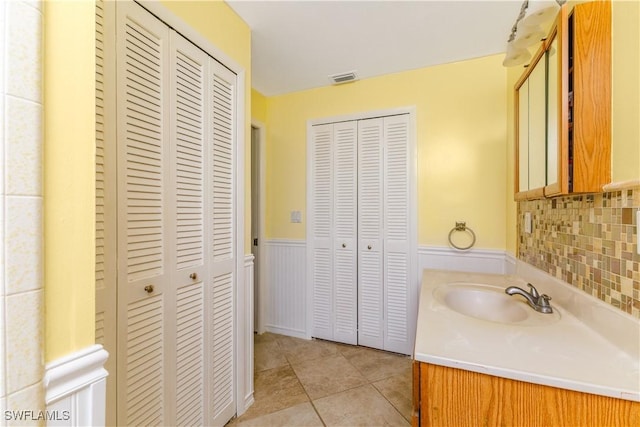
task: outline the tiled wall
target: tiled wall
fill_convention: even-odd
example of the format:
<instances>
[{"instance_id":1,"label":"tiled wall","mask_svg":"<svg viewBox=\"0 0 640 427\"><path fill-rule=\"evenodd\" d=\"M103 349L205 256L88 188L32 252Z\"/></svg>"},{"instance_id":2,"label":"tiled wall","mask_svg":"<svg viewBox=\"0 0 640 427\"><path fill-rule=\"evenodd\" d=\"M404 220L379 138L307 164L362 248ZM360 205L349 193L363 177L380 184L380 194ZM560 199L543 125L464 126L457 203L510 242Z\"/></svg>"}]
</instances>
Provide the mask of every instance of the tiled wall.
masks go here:
<instances>
[{"instance_id":1,"label":"tiled wall","mask_svg":"<svg viewBox=\"0 0 640 427\"><path fill-rule=\"evenodd\" d=\"M518 258L541 269L640 319L640 256L635 252L638 241L636 213L640 207L640 186L599 194L583 195L542 200L518 202ZM525 233L523 225L525 212L531 212L533 221L532 233Z\"/></svg>"},{"instance_id":2,"label":"tiled wall","mask_svg":"<svg viewBox=\"0 0 640 427\"><path fill-rule=\"evenodd\" d=\"M42 3L38 1L0 1L0 118L0 229L0 348L0 425L12 425L39 424L28 419L18 420L4 411L40 411L44 408L42 385L43 371L43 325L42 186Z\"/></svg>"}]
</instances>

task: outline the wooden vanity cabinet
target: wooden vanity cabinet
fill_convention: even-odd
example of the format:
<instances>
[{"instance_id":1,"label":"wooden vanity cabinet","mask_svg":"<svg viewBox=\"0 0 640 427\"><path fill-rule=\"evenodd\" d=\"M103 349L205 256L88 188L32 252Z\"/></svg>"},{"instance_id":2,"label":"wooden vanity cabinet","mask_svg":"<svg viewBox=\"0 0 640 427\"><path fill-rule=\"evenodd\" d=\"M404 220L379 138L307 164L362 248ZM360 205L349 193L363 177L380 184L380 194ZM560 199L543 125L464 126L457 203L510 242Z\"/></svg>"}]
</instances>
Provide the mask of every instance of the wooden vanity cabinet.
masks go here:
<instances>
[{"instance_id":1,"label":"wooden vanity cabinet","mask_svg":"<svg viewBox=\"0 0 640 427\"><path fill-rule=\"evenodd\" d=\"M607 0L576 4L571 11L568 4L563 5L549 34L532 63L544 53L541 60L547 60L546 98L547 102L545 127L546 137L546 182L542 187L524 188L519 182L519 171L522 167L522 137L517 130L524 126L518 113L518 90L524 79L532 73L528 68L516 85L516 160L516 179L515 200L557 196L575 193L601 192L603 185L608 184L611 178L611 3Z\"/></svg>"},{"instance_id":2,"label":"wooden vanity cabinet","mask_svg":"<svg viewBox=\"0 0 640 427\"><path fill-rule=\"evenodd\" d=\"M571 427L634 426L640 425L640 403L513 380L452 368L414 361L413 370L413 427L516 426L520 427L537 426Z\"/></svg>"}]
</instances>

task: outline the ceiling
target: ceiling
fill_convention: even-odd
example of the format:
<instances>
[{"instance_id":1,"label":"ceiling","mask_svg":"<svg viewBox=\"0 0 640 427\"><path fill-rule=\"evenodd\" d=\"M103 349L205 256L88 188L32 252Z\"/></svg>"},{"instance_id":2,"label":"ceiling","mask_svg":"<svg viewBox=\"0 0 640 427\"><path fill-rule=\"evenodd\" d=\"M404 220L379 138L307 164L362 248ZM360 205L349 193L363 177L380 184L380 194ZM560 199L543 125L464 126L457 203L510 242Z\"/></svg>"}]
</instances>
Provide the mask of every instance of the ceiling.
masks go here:
<instances>
[{"instance_id":1,"label":"ceiling","mask_svg":"<svg viewBox=\"0 0 640 427\"><path fill-rule=\"evenodd\" d=\"M355 71L360 79L505 52L507 38L520 10L521 0L477 0L473 1L443 0L406 1L400 0L370 1L289 1L267 0L258 1L228 0L226 1L252 29L252 87L266 96L270 96L329 85L328 75Z\"/></svg>"}]
</instances>

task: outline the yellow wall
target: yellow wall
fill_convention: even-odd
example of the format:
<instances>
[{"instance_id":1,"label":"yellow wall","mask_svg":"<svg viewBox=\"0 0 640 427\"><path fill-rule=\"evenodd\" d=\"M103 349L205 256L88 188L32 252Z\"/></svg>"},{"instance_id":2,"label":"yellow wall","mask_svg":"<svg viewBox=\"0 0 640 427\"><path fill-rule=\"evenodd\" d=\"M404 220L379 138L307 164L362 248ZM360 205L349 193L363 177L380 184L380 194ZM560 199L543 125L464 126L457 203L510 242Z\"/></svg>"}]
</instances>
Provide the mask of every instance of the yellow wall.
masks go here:
<instances>
[{"instance_id":1,"label":"yellow wall","mask_svg":"<svg viewBox=\"0 0 640 427\"><path fill-rule=\"evenodd\" d=\"M50 0L45 2L45 67L44 72L45 124L44 176L45 208L45 361L51 361L94 343L95 269L95 189L95 23L94 1L66 1ZM245 95L245 163L250 165L250 125L251 75L250 28L223 2L167 1L163 4L176 15L199 32L246 70ZM245 251L250 252L250 215L245 215ZM245 196L246 212L250 212L250 189ZM246 167L245 182L250 185L250 168Z\"/></svg>"},{"instance_id":2,"label":"yellow wall","mask_svg":"<svg viewBox=\"0 0 640 427\"><path fill-rule=\"evenodd\" d=\"M617 182L640 179L640 2L636 1L613 1L612 6L612 140L612 181Z\"/></svg>"},{"instance_id":3,"label":"yellow wall","mask_svg":"<svg viewBox=\"0 0 640 427\"><path fill-rule=\"evenodd\" d=\"M251 113L252 119L260 122L265 126L267 122L267 98L259 92L252 88Z\"/></svg>"},{"instance_id":4,"label":"yellow wall","mask_svg":"<svg viewBox=\"0 0 640 427\"><path fill-rule=\"evenodd\" d=\"M266 237L271 238L305 239L306 171L306 128L307 120L370 111L411 106L416 106L418 161L419 244L447 246L447 235L457 220L463 220L478 234L477 248L505 249L505 241L506 151L507 147L506 110L506 73L499 55L383 76L334 87L327 87L267 98L267 176ZM291 224L289 220L291 210L302 210L303 224Z\"/></svg>"},{"instance_id":5,"label":"yellow wall","mask_svg":"<svg viewBox=\"0 0 640 427\"><path fill-rule=\"evenodd\" d=\"M95 166L95 12L93 2L46 1L44 5L44 98L45 102L44 153L45 335L45 357L48 362L94 343L95 269Z\"/></svg>"}]
</instances>

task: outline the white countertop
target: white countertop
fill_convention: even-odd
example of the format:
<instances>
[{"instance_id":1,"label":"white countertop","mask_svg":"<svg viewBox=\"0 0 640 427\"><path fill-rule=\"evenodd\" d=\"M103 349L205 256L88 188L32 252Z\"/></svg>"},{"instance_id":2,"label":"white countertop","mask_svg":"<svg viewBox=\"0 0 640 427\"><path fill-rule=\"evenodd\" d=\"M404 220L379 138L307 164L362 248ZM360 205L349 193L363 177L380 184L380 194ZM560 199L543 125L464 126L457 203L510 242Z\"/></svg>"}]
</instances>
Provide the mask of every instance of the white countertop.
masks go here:
<instances>
[{"instance_id":1,"label":"white countertop","mask_svg":"<svg viewBox=\"0 0 640 427\"><path fill-rule=\"evenodd\" d=\"M518 268L519 275L498 275L431 270L424 270L420 298L414 357L418 361L544 385L640 402L640 321L598 300L531 267ZM532 282L539 291L552 297L551 303L559 319L549 324L529 325L505 324L468 317L450 309L433 296L433 290L440 285L455 282L481 283L505 288L512 285L527 289L526 282ZM519 295L515 297L537 316L550 316L534 312Z\"/></svg>"}]
</instances>

